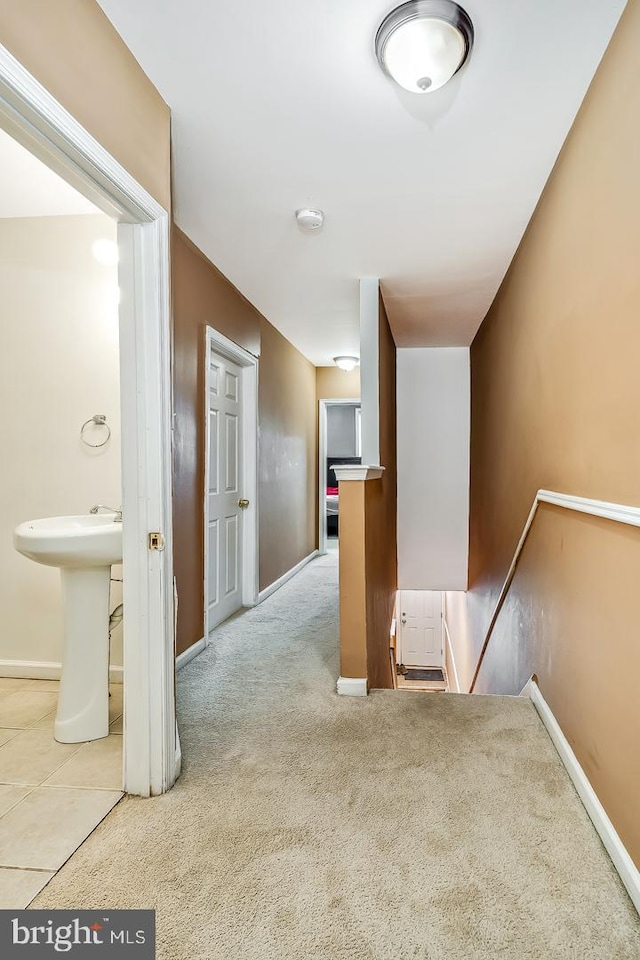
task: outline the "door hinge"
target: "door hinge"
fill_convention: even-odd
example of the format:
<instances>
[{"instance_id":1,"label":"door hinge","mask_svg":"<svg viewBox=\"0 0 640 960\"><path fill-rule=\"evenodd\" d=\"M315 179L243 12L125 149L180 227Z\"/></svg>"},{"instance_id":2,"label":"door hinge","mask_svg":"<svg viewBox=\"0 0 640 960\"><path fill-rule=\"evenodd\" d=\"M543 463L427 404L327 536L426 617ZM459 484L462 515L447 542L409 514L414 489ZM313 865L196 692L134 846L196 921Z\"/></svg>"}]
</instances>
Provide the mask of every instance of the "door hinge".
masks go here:
<instances>
[{"instance_id":1,"label":"door hinge","mask_svg":"<svg viewBox=\"0 0 640 960\"><path fill-rule=\"evenodd\" d=\"M151 550L162 551L165 547L165 543L164 536L159 532L151 532L148 536L148 549Z\"/></svg>"}]
</instances>

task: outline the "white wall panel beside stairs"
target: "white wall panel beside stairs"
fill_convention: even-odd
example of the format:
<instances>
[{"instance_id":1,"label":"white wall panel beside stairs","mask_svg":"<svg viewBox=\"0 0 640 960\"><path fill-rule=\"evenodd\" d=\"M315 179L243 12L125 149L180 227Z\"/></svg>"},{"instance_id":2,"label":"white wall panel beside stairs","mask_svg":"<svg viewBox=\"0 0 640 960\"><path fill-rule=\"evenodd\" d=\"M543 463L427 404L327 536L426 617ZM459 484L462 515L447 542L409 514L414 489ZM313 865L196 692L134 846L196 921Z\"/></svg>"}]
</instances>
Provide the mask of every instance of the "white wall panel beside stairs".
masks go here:
<instances>
[{"instance_id":1,"label":"white wall panel beside stairs","mask_svg":"<svg viewBox=\"0 0 640 960\"><path fill-rule=\"evenodd\" d=\"M468 348L402 348L397 350L397 452L398 486L398 588L409 590L467 590L469 501L470 386L470 354Z\"/></svg>"}]
</instances>

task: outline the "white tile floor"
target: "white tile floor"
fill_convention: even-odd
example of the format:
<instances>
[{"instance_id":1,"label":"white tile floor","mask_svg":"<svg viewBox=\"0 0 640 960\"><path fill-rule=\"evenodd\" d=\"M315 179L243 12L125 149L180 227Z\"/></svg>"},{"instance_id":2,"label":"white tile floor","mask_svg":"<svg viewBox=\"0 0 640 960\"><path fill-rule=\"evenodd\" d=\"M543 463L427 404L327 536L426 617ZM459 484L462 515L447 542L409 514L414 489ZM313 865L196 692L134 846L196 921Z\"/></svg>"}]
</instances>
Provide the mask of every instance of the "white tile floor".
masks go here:
<instances>
[{"instance_id":1,"label":"white tile floor","mask_svg":"<svg viewBox=\"0 0 640 960\"><path fill-rule=\"evenodd\" d=\"M23 908L30 902L119 800L122 796L122 685L111 685L110 712L110 735L105 739L77 744L61 744L52 739L58 688L58 682L0 678L0 909Z\"/></svg>"}]
</instances>

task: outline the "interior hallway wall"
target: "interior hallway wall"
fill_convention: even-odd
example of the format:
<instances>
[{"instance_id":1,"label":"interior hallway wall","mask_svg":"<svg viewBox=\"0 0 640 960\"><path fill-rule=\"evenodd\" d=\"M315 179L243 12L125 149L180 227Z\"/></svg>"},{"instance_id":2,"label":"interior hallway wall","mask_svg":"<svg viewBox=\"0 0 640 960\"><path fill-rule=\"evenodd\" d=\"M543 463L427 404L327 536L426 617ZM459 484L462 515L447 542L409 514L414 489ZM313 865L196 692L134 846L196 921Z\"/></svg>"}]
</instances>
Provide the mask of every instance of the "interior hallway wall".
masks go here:
<instances>
[{"instance_id":1,"label":"interior hallway wall","mask_svg":"<svg viewBox=\"0 0 640 960\"><path fill-rule=\"evenodd\" d=\"M510 270L472 346L471 513L469 627L460 663L473 664L537 488L623 503L640 505L640 446L637 441L640 401L638 305L640 301L640 179L637 172L640 153L640 0L631 0L598 70ZM640 534L639 530L546 506L540 510L478 681L478 692L516 693L534 671L543 692L623 841L640 866L640 823L634 813L640 804L640 724L636 679L640 671L640 646L637 641Z\"/></svg>"},{"instance_id":2,"label":"interior hallway wall","mask_svg":"<svg viewBox=\"0 0 640 960\"><path fill-rule=\"evenodd\" d=\"M59 664L62 658L63 607L59 570L27 559L13 549L12 530L21 522L43 517L85 514L95 504L121 505L120 425L117 267L100 266L92 256L92 243L101 238L116 240L116 223L102 215L0 219L0 288L2 292L3 323L0 356L0 449L4 452L0 486L0 604L0 660L25 661ZM97 413L105 414L112 433L108 444L95 450L80 441L81 425ZM117 628L112 641L111 663L122 666L122 634ZM121 601L121 585L113 583L111 609ZM102 430L86 433L93 442L102 438ZM114 576L121 577L121 567L114 567Z\"/></svg>"},{"instance_id":3,"label":"interior hallway wall","mask_svg":"<svg viewBox=\"0 0 640 960\"><path fill-rule=\"evenodd\" d=\"M316 367L316 400L327 399L360 399L360 370L358 366L352 371L344 371L335 366L333 367Z\"/></svg>"},{"instance_id":4,"label":"interior hallway wall","mask_svg":"<svg viewBox=\"0 0 640 960\"><path fill-rule=\"evenodd\" d=\"M263 317L261 324L261 349L259 381L259 469L260 555L260 590L265 589L317 548L317 417L315 401L316 381L315 367L308 361Z\"/></svg>"},{"instance_id":5,"label":"interior hallway wall","mask_svg":"<svg viewBox=\"0 0 640 960\"><path fill-rule=\"evenodd\" d=\"M365 540L367 663L369 688L392 688L393 684L389 652L391 622L394 614L397 585L397 461L396 437L397 425L396 400L396 349L383 302L379 295L379 338L378 351L379 373L379 444L381 465L385 467L382 479L365 482Z\"/></svg>"},{"instance_id":6,"label":"interior hallway wall","mask_svg":"<svg viewBox=\"0 0 640 960\"><path fill-rule=\"evenodd\" d=\"M316 484L316 457L315 368L281 336L176 227L172 235L172 278L174 333L174 561L178 590L177 653L202 639L204 628L204 564L205 327L210 326L259 358L259 453L260 589L268 586L315 549Z\"/></svg>"},{"instance_id":7,"label":"interior hallway wall","mask_svg":"<svg viewBox=\"0 0 640 960\"><path fill-rule=\"evenodd\" d=\"M327 457L346 457L350 458L358 456L358 440L357 415L359 408L352 404L332 404L327 407Z\"/></svg>"},{"instance_id":8,"label":"interior hallway wall","mask_svg":"<svg viewBox=\"0 0 640 960\"><path fill-rule=\"evenodd\" d=\"M0 41L11 53L131 174L167 211L171 209L170 176L170 111L98 4L91 0L0 0Z\"/></svg>"},{"instance_id":9,"label":"interior hallway wall","mask_svg":"<svg viewBox=\"0 0 640 960\"><path fill-rule=\"evenodd\" d=\"M468 348L402 348L397 351L398 377L397 404L398 431L398 589L415 590L466 590L468 562L470 405L470 361Z\"/></svg>"}]
</instances>

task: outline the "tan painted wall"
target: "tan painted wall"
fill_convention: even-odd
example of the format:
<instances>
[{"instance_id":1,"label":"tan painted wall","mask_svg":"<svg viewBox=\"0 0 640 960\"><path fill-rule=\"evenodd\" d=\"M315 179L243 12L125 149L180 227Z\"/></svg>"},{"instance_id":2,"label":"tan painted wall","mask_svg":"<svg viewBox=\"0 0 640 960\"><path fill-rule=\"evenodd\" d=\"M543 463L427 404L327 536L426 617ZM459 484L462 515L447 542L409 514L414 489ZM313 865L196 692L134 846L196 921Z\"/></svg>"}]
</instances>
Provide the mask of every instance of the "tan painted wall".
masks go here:
<instances>
[{"instance_id":1,"label":"tan painted wall","mask_svg":"<svg viewBox=\"0 0 640 960\"><path fill-rule=\"evenodd\" d=\"M637 172L640 153L640 0L631 0L594 80L517 255L472 348L472 433L469 634L460 662L472 663L536 490L542 487L594 498L640 504L640 450L637 434L640 399L638 306L640 302L640 179ZM477 690L515 693L533 671L539 675L541 687L621 836L640 864L640 823L633 814L640 804L640 766L637 750L640 726L636 680L639 663L637 582L640 571L640 533L633 529L544 507L536 520L505 610L500 618Z\"/></svg>"},{"instance_id":2,"label":"tan painted wall","mask_svg":"<svg viewBox=\"0 0 640 960\"><path fill-rule=\"evenodd\" d=\"M170 211L170 111L131 53L94 0L0 0L0 41L20 62L166 209Z\"/></svg>"},{"instance_id":3,"label":"tan painted wall","mask_svg":"<svg viewBox=\"0 0 640 960\"><path fill-rule=\"evenodd\" d=\"M350 372L343 371L335 367L316 367L316 401L323 399L356 399L360 397L360 371L359 367Z\"/></svg>"},{"instance_id":4,"label":"tan painted wall","mask_svg":"<svg viewBox=\"0 0 640 960\"><path fill-rule=\"evenodd\" d=\"M260 588L264 589L313 551L317 544L317 418L315 398L315 368L276 329L263 319L261 325L261 352L259 376L259 406L260 426L259 459L260 559Z\"/></svg>"},{"instance_id":5,"label":"tan painted wall","mask_svg":"<svg viewBox=\"0 0 640 960\"><path fill-rule=\"evenodd\" d=\"M205 328L209 325L260 358L259 375L259 425L260 588L265 588L315 548L315 479L316 445L315 368L260 315L176 227L172 237L172 274L174 329L174 550L179 602L177 649L180 653L202 637L204 628L203 559L204 524L203 515L204 494L205 406L204 362Z\"/></svg>"},{"instance_id":6,"label":"tan painted wall","mask_svg":"<svg viewBox=\"0 0 640 960\"><path fill-rule=\"evenodd\" d=\"M343 678L368 678L367 652L367 592L365 538L365 507L366 485L379 481L344 481L339 484L341 517L339 561L340 647L340 673Z\"/></svg>"}]
</instances>

